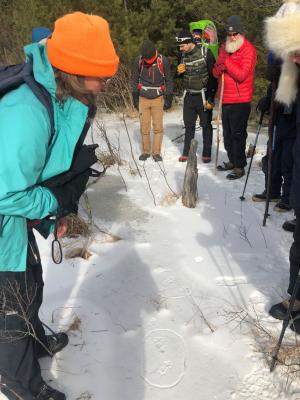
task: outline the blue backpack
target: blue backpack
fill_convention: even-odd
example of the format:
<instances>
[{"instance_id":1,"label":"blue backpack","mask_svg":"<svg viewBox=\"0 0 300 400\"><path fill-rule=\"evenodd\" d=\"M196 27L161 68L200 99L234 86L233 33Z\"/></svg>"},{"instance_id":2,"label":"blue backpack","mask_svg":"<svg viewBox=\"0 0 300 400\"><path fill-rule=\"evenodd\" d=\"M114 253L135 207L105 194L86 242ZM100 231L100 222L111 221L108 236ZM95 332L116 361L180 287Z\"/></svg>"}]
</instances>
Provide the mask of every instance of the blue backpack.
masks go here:
<instances>
[{"instance_id":1,"label":"blue backpack","mask_svg":"<svg viewBox=\"0 0 300 400\"><path fill-rule=\"evenodd\" d=\"M10 65L0 65L0 99L7 93L12 90L16 89L21 85L25 83L32 91L41 103L43 104L47 111L49 116L51 132L50 143L55 132L54 119L54 113L53 106L50 93L40 84L34 79L32 62L27 62L22 64ZM0 214L0 233L3 220L3 216Z\"/></svg>"}]
</instances>

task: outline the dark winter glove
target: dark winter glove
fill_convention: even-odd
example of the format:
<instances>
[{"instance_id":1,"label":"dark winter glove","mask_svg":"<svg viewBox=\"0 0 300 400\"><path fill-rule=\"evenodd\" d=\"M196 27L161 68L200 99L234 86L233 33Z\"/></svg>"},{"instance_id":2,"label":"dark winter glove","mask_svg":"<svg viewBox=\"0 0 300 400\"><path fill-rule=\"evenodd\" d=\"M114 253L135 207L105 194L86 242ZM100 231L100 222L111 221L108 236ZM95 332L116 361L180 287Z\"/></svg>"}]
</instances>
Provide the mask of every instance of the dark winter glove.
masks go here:
<instances>
[{"instance_id":1,"label":"dark winter glove","mask_svg":"<svg viewBox=\"0 0 300 400\"><path fill-rule=\"evenodd\" d=\"M173 95L166 95L164 99L164 103L163 110L167 110L171 108L172 105Z\"/></svg>"},{"instance_id":2,"label":"dark winter glove","mask_svg":"<svg viewBox=\"0 0 300 400\"><path fill-rule=\"evenodd\" d=\"M270 98L267 96L263 97L258 101L257 107L256 105L256 110L259 112L264 113L268 112L270 108Z\"/></svg>"},{"instance_id":3,"label":"dark winter glove","mask_svg":"<svg viewBox=\"0 0 300 400\"><path fill-rule=\"evenodd\" d=\"M214 70L217 75L221 75L226 69L225 65L223 64L219 64L214 66Z\"/></svg>"},{"instance_id":4,"label":"dark winter glove","mask_svg":"<svg viewBox=\"0 0 300 400\"><path fill-rule=\"evenodd\" d=\"M73 179L73 178L89 169L98 160L95 151L98 146L96 143L92 145L82 145L80 149L76 155L75 155L70 168L68 171L61 174L53 177L41 183L41 185L51 189L51 188L61 186Z\"/></svg>"},{"instance_id":5,"label":"dark winter glove","mask_svg":"<svg viewBox=\"0 0 300 400\"><path fill-rule=\"evenodd\" d=\"M82 194L84 193L90 174L88 168L87 170L78 175L74 178L61 186L52 187L48 189L53 193L57 200L60 209L59 214L62 216L74 211Z\"/></svg>"},{"instance_id":6,"label":"dark winter glove","mask_svg":"<svg viewBox=\"0 0 300 400\"><path fill-rule=\"evenodd\" d=\"M134 108L138 111L139 111L139 93L137 92L132 92L132 96Z\"/></svg>"},{"instance_id":7,"label":"dark winter glove","mask_svg":"<svg viewBox=\"0 0 300 400\"><path fill-rule=\"evenodd\" d=\"M89 145L83 145L75 158L72 163L71 168L72 173L73 172L74 176L83 172L86 170L98 161L98 159L95 152L98 147L99 147L98 144L93 144Z\"/></svg>"}]
</instances>

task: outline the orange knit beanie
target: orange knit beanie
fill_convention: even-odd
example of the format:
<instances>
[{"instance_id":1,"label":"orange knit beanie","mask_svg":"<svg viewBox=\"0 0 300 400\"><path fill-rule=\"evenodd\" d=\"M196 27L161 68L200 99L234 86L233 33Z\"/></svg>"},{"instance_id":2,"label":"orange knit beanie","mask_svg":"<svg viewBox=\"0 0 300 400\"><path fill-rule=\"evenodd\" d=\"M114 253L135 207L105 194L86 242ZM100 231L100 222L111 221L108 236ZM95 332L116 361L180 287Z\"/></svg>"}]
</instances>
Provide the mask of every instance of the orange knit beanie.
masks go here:
<instances>
[{"instance_id":1,"label":"orange knit beanie","mask_svg":"<svg viewBox=\"0 0 300 400\"><path fill-rule=\"evenodd\" d=\"M68 73L84 76L101 77L108 77L112 76L117 72L119 59L116 53L110 36L108 22L100 16L86 14L79 12L75 12L66 15L56 20L54 30L52 36L48 39L46 44L48 57L51 64L58 69Z\"/></svg>"}]
</instances>

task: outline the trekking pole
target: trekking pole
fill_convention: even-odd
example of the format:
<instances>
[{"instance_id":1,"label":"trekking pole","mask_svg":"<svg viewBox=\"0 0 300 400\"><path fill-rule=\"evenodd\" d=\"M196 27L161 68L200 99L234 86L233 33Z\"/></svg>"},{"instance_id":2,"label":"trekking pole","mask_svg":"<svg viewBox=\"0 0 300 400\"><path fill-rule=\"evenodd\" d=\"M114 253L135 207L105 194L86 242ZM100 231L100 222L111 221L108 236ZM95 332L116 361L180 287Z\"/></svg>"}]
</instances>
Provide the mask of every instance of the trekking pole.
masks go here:
<instances>
[{"instance_id":1,"label":"trekking pole","mask_svg":"<svg viewBox=\"0 0 300 400\"><path fill-rule=\"evenodd\" d=\"M253 147L253 151L251 157L249 166L242 194L240 197L240 200L243 201L245 200L244 193L245 195L245 191L247 184L248 180L252 164L258 139L259 134L261 129L264 115L264 112L261 112L260 116L259 123L256 134L255 141Z\"/></svg>"},{"instance_id":2,"label":"trekking pole","mask_svg":"<svg viewBox=\"0 0 300 400\"><path fill-rule=\"evenodd\" d=\"M276 130L275 117L276 119L275 106L275 93L277 86L276 82L272 81L272 91L270 111L270 117L268 130L269 135L268 148L268 160L267 183L267 188L266 199L265 210L263 220L263 226L267 225L266 224L266 220L269 215L268 213L269 209L270 197L271 179L272 165L272 158L274 138L275 136Z\"/></svg>"},{"instance_id":3,"label":"trekking pole","mask_svg":"<svg viewBox=\"0 0 300 400\"><path fill-rule=\"evenodd\" d=\"M283 340L286 329L289 324L289 317L293 308L295 302L296 296L296 294L300 286L300 269L299 271L296 280L294 288L289 302L289 306L286 313L285 317L283 321L282 328L278 342L274 351L272 355L272 360L270 366L270 372L273 372L277 359L278 354Z\"/></svg>"},{"instance_id":4,"label":"trekking pole","mask_svg":"<svg viewBox=\"0 0 300 400\"><path fill-rule=\"evenodd\" d=\"M224 73L223 71L221 78L221 85L220 94L219 105L216 123L217 123L217 144L216 149L215 168L215 174L217 170L218 160L219 151L220 135L220 124L222 112L223 93L224 91Z\"/></svg>"}]
</instances>

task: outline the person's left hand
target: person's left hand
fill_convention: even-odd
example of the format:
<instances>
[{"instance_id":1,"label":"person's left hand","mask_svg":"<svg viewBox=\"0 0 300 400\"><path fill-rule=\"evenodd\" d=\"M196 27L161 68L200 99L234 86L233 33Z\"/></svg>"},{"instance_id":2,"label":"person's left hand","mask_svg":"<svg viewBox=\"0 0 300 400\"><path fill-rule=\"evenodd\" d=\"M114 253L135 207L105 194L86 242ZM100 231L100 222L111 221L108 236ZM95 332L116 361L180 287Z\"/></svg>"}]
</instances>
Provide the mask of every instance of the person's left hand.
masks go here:
<instances>
[{"instance_id":1,"label":"person's left hand","mask_svg":"<svg viewBox=\"0 0 300 400\"><path fill-rule=\"evenodd\" d=\"M164 101L164 103L163 110L167 110L171 108L172 105L173 95L166 95Z\"/></svg>"},{"instance_id":2,"label":"person's left hand","mask_svg":"<svg viewBox=\"0 0 300 400\"><path fill-rule=\"evenodd\" d=\"M68 229L68 227L67 218L64 217L59 219L57 229L57 238L59 239L63 237L66 233Z\"/></svg>"}]
</instances>

